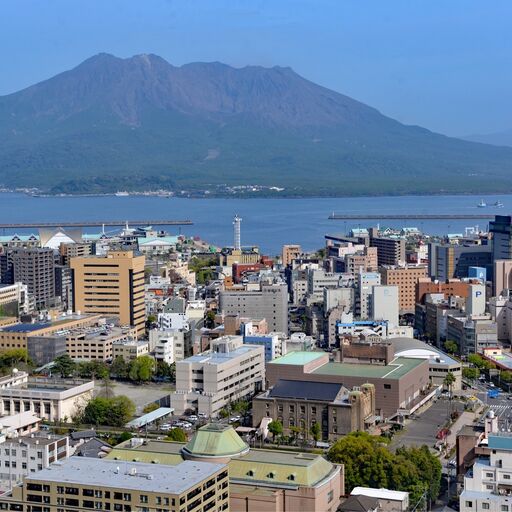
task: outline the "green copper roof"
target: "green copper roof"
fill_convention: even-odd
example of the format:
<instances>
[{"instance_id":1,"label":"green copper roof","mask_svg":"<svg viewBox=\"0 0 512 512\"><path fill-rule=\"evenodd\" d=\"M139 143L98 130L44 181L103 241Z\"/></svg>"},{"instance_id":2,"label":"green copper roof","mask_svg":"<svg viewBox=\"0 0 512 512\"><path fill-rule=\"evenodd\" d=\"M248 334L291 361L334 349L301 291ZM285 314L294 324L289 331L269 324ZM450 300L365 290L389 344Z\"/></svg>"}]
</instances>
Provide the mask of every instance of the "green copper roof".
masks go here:
<instances>
[{"instance_id":1,"label":"green copper roof","mask_svg":"<svg viewBox=\"0 0 512 512\"><path fill-rule=\"evenodd\" d=\"M183 448L184 452L192 455L196 457L226 457L236 456L244 453L248 451L249 447L240 437L230 425L214 424L207 424L199 429L189 443Z\"/></svg>"},{"instance_id":2,"label":"green copper roof","mask_svg":"<svg viewBox=\"0 0 512 512\"><path fill-rule=\"evenodd\" d=\"M327 353L325 352L312 352L298 351L290 352L284 356L280 357L268 362L267 364L277 364L300 365L304 365L322 357L325 357Z\"/></svg>"}]
</instances>

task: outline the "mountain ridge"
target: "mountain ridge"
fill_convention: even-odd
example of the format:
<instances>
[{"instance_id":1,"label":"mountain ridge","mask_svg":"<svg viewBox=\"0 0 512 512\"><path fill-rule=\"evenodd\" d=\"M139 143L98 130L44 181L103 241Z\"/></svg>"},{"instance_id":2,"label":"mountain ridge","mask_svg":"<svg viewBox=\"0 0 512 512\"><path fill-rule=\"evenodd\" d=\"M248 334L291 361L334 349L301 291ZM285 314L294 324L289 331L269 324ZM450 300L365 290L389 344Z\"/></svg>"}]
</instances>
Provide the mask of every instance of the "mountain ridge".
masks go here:
<instances>
[{"instance_id":1,"label":"mountain ridge","mask_svg":"<svg viewBox=\"0 0 512 512\"><path fill-rule=\"evenodd\" d=\"M376 109L347 96L310 82L287 67L248 66L235 68L219 62L207 63L198 62L175 66L155 54L142 54L123 59L104 52L87 59L72 69L14 93L0 97L0 183L21 186L35 185L49 192L85 192L147 189L160 187L216 190L221 186L251 184L285 187L284 195L369 195L385 193L441 193L512 190L512 149L494 147L447 137L413 125L404 125L382 114Z\"/></svg>"}]
</instances>

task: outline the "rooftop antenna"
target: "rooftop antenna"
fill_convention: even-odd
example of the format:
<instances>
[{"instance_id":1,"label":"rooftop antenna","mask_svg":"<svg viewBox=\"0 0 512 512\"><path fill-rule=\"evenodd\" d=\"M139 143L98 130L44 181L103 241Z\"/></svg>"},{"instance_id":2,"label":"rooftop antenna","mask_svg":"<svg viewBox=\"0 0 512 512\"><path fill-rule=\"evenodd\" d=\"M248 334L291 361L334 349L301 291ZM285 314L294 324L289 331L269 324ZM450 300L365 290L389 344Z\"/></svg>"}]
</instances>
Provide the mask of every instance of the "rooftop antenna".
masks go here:
<instances>
[{"instance_id":1,"label":"rooftop antenna","mask_svg":"<svg viewBox=\"0 0 512 512\"><path fill-rule=\"evenodd\" d=\"M240 217L236 214L233 221L234 231L234 249L237 250L241 250L241 224L242 218Z\"/></svg>"}]
</instances>

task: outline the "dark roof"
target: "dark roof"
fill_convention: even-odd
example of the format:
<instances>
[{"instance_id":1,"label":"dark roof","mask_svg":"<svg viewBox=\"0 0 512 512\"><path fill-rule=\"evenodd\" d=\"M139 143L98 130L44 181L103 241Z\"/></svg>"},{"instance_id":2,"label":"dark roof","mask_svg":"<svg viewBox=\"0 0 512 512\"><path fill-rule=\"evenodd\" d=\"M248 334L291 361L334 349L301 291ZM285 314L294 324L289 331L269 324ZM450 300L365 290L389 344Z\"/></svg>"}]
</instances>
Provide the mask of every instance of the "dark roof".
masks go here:
<instances>
[{"instance_id":1,"label":"dark roof","mask_svg":"<svg viewBox=\"0 0 512 512\"><path fill-rule=\"evenodd\" d=\"M338 507L338 512L367 512L372 511L378 508L379 502L377 498L360 495L355 496L351 496Z\"/></svg>"},{"instance_id":2,"label":"dark roof","mask_svg":"<svg viewBox=\"0 0 512 512\"><path fill-rule=\"evenodd\" d=\"M278 398L291 398L315 400L331 401L335 400L343 386L338 383L315 382L286 380L279 380L269 392L269 397Z\"/></svg>"},{"instance_id":3,"label":"dark roof","mask_svg":"<svg viewBox=\"0 0 512 512\"><path fill-rule=\"evenodd\" d=\"M95 430L91 429L90 430L86 430L73 432L70 434L71 439L74 440L86 439L95 438L97 434Z\"/></svg>"},{"instance_id":4,"label":"dark roof","mask_svg":"<svg viewBox=\"0 0 512 512\"><path fill-rule=\"evenodd\" d=\"M107 448L112 449L111 445L97 438L94 438L87 441L78 447L75 453L76 456L88 457L97 458L101 458L100 454L106 455L107 451L101 449Z\"/></svg>"},{"instance_id":5,"label":"dark roof","mask_svg":"<svg viewBox=\"0 0 512 512\"><path fill-rule=\"evenodd\" d=\"M30 332L41 329L46 328L52 325L49 323L21 323L17 324L3 328L2 330L5 332Z\"/></svg>"}]
</instances>

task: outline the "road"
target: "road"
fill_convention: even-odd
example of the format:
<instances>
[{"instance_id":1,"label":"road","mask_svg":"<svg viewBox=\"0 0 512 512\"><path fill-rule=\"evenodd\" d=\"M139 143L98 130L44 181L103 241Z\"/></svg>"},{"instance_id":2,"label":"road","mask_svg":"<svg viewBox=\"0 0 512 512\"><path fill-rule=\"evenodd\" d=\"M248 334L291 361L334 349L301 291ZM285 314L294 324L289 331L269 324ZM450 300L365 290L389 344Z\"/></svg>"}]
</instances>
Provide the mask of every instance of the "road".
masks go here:
<instances>
[{"instance_id":1,"label":"road","mask_svg":"<svg viewBox=\"0 0 512 512\"><path fill-rule=\"evenodd\" d=\"M433 448L436 442L436 435L446 422L448 418L449 408L449 400L441 399L434 403L416 419L410 421L402 432L395 435L390 445L391 450L403 446L409 447L412 446L420 446L425 444L431 448ZM462 411L464 406L461 402L453 401L452 406L453 410Z\"/></svg>"}]
</instances>

